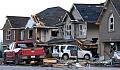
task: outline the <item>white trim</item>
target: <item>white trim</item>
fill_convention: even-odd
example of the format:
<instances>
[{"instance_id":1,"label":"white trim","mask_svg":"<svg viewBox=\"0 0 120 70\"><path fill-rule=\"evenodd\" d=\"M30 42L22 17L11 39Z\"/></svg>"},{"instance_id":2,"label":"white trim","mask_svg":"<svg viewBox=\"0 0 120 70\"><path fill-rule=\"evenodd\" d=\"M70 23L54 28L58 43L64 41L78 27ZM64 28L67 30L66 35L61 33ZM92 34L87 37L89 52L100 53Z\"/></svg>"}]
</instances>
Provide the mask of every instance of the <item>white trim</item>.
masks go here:
<instances>
[{"instance_id":1,"label":"white trim","mask_svg":"<svg viewBox=\"0 0 120 70\"><path fill-rule=\"evenodd\" d=\"M6 40L10 40L11 38L11 34L11 30L8 29L6 32L6 38ZM9 35L8 35L7 35L8 33L8 31L10 31L10 33ZM8 36L10 36L10 39L7 38L7 37Z\"/></svg>"},{"instance_id":2,"label":"white trim","mask_svg":"<svg viewBox=\"0 0 120 70\"><path fill-rule=\"evenodd\" d=\"M109 32L113 32L114 30L114 17L113 12L111 15L110 13L109 19L108 26L109 24L108 28ZM113 29L110 29L111 24L113 25ZM113 18L113 22L111 23L111 18Z\"/></svg>"},{"instance_id":3,"label":"white trim","mask_svg":"<svg viewBox=\"0 0 120 70\"><path fill-rule=\"evenodd\" d=\"M9 19L8 20L8 21L11 27L12 27L12 26Z\"/></svg>"},{"instance_id":4,"label":"white trim","mask_svg":"<svg viewBox=\"0 0 120 70\"><path fill-rule=\"evenodd\" d=\"M67 11L64 17L63 16L62 23L65 18L67 14Z\"/></svg>"},{"instance_id":5,"label":"white trim","mask_svg":"<svg viewBox=\"0 0 120 70\"><path fill-rule=\"evenodd\" d=\"M75 6L76 5L73 5L79 14L79 15L82 19L84 21L83 17L81 15L78 10Z\"/></svg>"},{"instance_id":6,"label":"white trim","mask_svg":"<svg viewBox=\"0 0 120 70\"><path fill-rule=\"evenodd\" d=\"M19 28L8 28L11 29L26 29L23 27Z\"/></svg>"},{"instance_id":7,"label":"white trim","mask_svg":"<svg viewBox=\"0 0 120 70\"><path fill-rule=\"evenodd\" d=\"M46 29L53 28L57 28L59 27L54 27L42 26L35 26L33 27L42 28L48 28Z\"/></svg>"}]
</instances>

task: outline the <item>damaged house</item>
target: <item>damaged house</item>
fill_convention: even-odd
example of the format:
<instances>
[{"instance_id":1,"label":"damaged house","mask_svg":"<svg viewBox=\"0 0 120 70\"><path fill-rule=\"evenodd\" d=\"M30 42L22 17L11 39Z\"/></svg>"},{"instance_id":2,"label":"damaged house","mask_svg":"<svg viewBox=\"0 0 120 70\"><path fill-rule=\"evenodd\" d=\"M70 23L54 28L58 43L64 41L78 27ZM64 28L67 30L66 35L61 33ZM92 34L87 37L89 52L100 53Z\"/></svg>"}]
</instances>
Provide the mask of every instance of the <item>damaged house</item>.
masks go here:
<instances>
[{"instance_id":1,"label":"damaged house","mask_svg":"<svg viewBox=\"0 0 120 70\"><path fill-rule=\"evenodd\" d=\"M33 32L30 37L32 36L33 38L30 39L36 43L36 44L40 44L45 43L50 40L56 38L58 38L58 27L55 27L56 24L61 22L63 18L64 14L65 16L66 11L67 10L65 10L60 7L51 7L53 8L48 8L45 10L35 15L31 15L30 19L29 20L27 26L26 24L26 29L27 29L32 32Z\"/></svg>"},{"instance_id":2,"label":"damaged house","mask_svg":"<svg viewBox=\"0 0 120 70\"><path fill-rule=\"evenodd\" d=\"M66 12L66 10L65 10L60 7L51 7L53 8L48 8L41 12L35 15L31 15L31 17L27 17L13 16L7 16L6 24L5 22L3 29L2 27L3 33L3 44L4 46L10 44L11 42L18 41L28 41L30 40L37 44L41 44L45 43L50 40L54 38L57 38L58 36L58 28L54 26L56 24L61 22Z\"/></svg>"},{"instance_id":3,"label":"damaged house","mask_svg":"<svg viewBox=\"0 0 120 70\"><path fill-rule=\"evenodd\" d=\"M99 26L95 25L96 22L103 8L103 4L73 4L72 8L71 8L70 12L67 12L66 15L65 15L63 20L62 23L57 25L59 28L59 34L61 35L59 35L61 38L62 39L58 41L58 43L62 42L70 44L74 44L78 45L78 43L82 45L82 47L80 48L85 49L92 51L93 55L93 56L97 55L97 50L99 46Z\"/></svg>"},{"instance_id":4,"label":"damaged house","mask_svg":"<svg viewBox=\"0 0 120 70\"><path fill-rule=\"evenodd\" d=\"M115 51L120 51L120 30L119 32L120 28L120 22L119 24L120 20L120 0L107 0L102 11L96 24L99 25L99 35L101 48L100 53L101 51L100 55L105 57L103 58L106 60L107 60L112 58Z\"/></svg>"}]
</instances>

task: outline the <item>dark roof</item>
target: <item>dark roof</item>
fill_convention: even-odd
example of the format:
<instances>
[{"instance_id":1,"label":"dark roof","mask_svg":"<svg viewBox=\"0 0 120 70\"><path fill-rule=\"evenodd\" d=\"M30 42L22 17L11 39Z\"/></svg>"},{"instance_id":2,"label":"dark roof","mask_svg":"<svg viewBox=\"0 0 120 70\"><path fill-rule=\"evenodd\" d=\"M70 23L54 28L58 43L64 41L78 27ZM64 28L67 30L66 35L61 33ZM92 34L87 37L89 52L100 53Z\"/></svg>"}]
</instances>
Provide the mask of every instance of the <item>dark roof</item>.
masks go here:
<instances>
[{"instance_id":1,"label":"dark roof","mask_svg":"<svg viewBox=\"0 0 120 70\"><path fill-rule=\"evenodd\" d=\"M117 11L120 16L120 0L111 0Z\"/></svg>"},{"instance_id":2,"label":"dark roof","mask_svg":"<svg viewBox=\"0 0 120 70\"><path fill-rule=\"evenodd\" d=\"M29 17L25 17L15 16L7 16L7 17L10 22L10 24L11 24L13 28L18 28L25 27L25 26L27 23L29 19Z\"/></svg>"},{"instance_id":3,"label":"dark roof","mask_svg":"<svg viewBox=\"0 0 120 70\"><path fill-rule=\"evenodd\" d=\"M61 22L64 16L67 11L60 7L51 7L53 8L48 8L41 12L37 14L36 14L40 21L46 24L44 25L46 26L55 26L56 24Z\"/></svg>"},{"instance_id":4,"label":"dark roof","mask_svg":"<svg viewBox=\"0 0 120 70\"><path fill-rule=\"evenodd\" d=\"M72 13L67 12L67 13L71 20L75 20L75 19L72 14Z\"/></svg>"},{"instance_id":5,"label":"dark roof","mask_svg":"<svg viewBox=\"0 0 120 70\"><path fill-rule=\"evenodd\" d=\"M85 21L97 21L98 18L103 8L103 4L104 6L103 2L102 4L74 4L74 5L77 9L84 20Z\"/></svg>"}]
</instances>

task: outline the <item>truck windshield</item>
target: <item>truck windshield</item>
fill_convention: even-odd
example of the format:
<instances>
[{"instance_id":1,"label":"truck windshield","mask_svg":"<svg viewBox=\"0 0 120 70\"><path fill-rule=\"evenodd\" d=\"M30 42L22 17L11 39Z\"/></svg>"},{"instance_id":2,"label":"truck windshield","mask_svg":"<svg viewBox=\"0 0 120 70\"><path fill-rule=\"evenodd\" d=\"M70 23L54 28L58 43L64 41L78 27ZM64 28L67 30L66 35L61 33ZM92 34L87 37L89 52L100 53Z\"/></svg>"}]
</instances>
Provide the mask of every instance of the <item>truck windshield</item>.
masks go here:
<instances>
[{"instance_id":1,"label":"truck windshield","mask_svg":"<svg viewBox=\"0 0 120 70\"><path fill-rule=\"evenodd\" d=\"M30 48L34 47L33 43L17 43L16 46L16 48Z\"/></svg>"}]
</instances>

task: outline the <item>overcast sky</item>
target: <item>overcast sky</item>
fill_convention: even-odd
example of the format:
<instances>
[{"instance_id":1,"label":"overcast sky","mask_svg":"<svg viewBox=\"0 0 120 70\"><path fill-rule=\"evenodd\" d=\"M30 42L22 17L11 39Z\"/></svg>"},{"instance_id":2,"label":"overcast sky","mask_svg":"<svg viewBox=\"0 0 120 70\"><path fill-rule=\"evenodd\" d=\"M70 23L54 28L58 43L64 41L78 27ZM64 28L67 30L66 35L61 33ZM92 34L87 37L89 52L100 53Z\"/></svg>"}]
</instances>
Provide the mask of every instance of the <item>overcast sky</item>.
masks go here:
<instances>
[{"instance_id":1,"label":"overcast sky","mask_svg":"<svg viewBox=\"0 0 120 70\"><path fill-rule=\"evenodd\" d=\"M3 25L4 25L6 20L6 16L26 16L28 17L37 13L38 13L47 8L59 6L63 8L68 11L69 11L72 6L73 3L82 3L93 4L97 3L97 4L105 2L107 0L1 0L0 3L0 29L2 29ZM3 34L1 30L0 31L0 42L3 38Z\"/></svg>"}]
</instances>

